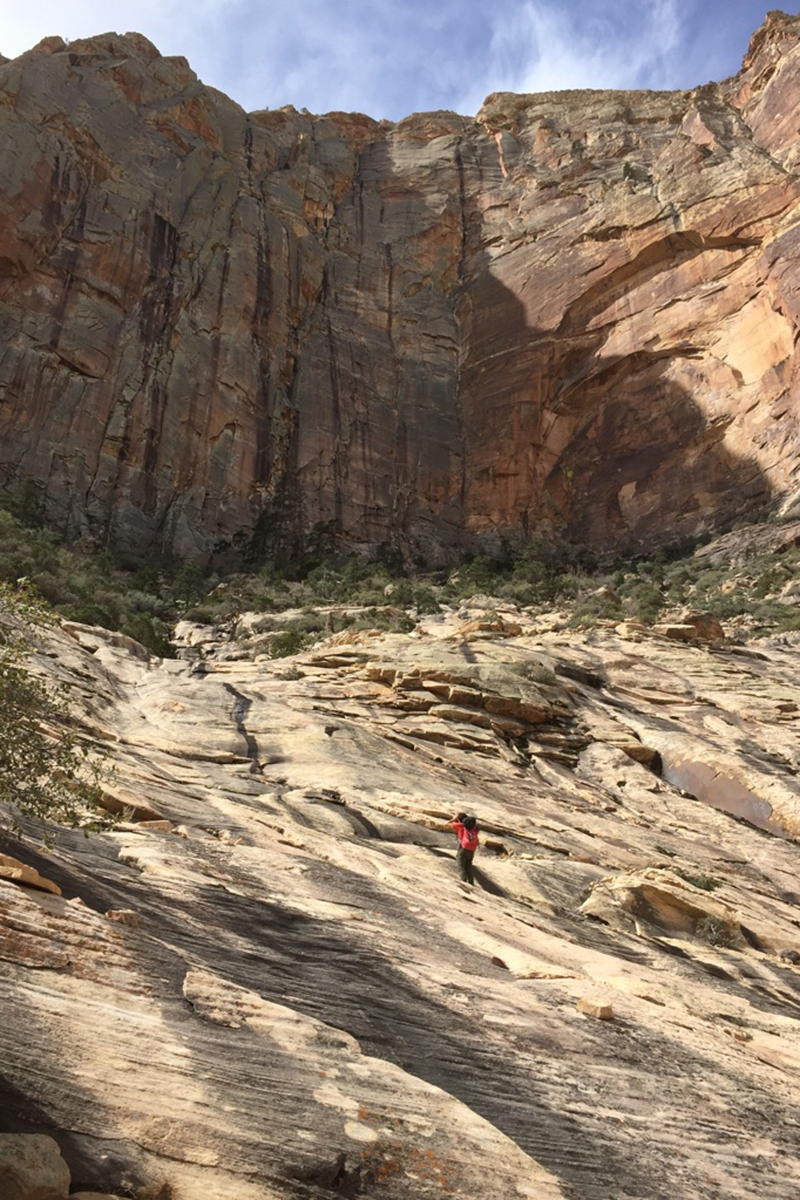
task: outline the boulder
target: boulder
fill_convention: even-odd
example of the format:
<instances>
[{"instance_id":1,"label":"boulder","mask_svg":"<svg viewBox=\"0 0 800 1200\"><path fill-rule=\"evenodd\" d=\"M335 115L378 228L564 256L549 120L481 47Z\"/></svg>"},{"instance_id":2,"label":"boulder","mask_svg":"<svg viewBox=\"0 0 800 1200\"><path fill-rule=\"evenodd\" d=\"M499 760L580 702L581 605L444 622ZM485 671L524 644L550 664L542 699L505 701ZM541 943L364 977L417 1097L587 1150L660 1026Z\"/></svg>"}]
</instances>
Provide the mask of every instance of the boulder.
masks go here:
<instances>
[{"instance_id":1,"label":"boulder","mask_svg":"<svg viewBox=\"0 0 800 1200\"><path fill-rule=\"evenodd\" d=\"M577 1006L578 1011L588 1016L601 1020L612 1020L614 1017L613 1005L609 1002L590 997L583 997L578 1000Z\"/></svg>"},{"instance_id":2,"label":"boulder","mask_svg":"<svg viewBox=\"0 0 800 1200\"><path fill-rule=\"evenodd\" d=\"M69 1190L71 1174L55 1140L47 1135L15 1133L0 1133L0 1195L3 1200L66 1200Z\"/></svg>"},{"instance_id":3,"label":"boulder","mask_svg":"<svg viewBox=\"0 0 800 1200\"><path fill-rule=\"evenodd\" d=\"M679 619L681 624L690 626L694 631L694 637L702 641L714 641L724 639L724 630L719 620L708 612L695 612L689 611L681 614Z\"/></svg>"},{"instance_id":4,"label":"boulder","mask_svg":"<svg viewBox=\"0 0 800 1200\"><path fill-rule=\"evenodd\" d=\"M652 630L654 634L676 641L687 642L694 640L697 635L693 624L672 622L670 623L658 623L653 625Z\"/></svg>"}]
</instances>

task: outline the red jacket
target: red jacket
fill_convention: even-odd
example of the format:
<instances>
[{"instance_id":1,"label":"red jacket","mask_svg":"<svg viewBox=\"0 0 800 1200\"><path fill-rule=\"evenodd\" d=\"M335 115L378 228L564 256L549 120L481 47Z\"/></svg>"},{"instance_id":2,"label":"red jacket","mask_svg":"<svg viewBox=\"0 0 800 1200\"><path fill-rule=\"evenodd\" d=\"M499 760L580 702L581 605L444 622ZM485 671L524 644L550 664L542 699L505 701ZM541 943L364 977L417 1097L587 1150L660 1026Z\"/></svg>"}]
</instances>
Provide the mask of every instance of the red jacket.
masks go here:
<instances>
[{"instance_id":1,"label":"red jacket","mask_svg":"<svg viewBox=\"0 0 800 1200\"><path fill-rule=\"evenodd\" d=\"M471 830L466 829L462 822L454 820L451 825L458 837L461 846L466 850L473 852L477 849L478 843L478 830L476 826Z\"/></svg>"}]
</instances>

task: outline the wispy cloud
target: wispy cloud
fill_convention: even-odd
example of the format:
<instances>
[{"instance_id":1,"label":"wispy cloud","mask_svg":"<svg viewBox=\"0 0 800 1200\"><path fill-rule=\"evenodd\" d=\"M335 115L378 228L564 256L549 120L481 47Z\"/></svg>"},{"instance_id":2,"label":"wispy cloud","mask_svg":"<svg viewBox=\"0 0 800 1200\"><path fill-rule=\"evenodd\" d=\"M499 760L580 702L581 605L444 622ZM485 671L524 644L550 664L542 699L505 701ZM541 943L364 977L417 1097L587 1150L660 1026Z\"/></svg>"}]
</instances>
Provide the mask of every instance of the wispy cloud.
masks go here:
<instances>
[{"instance_id":1,"label":"wispy cloud","mask_svg":"<svg viewBox=\"0 0 800 1200\"><path fill-rule=\"evenodd\" d=\"M753 0L538 0L495 0L465 4L463 0L248 0L70 0L37 0L31 4L9 4L0 27L0 52L14 56L53 32L72 39L115 29L120 32L135 29L151 39L164 54L184 54L202 79L252 109L292 103L319 113L333 109L358 110L395 119L423 109L452 108L467 114L476 112L487 93L494 91L542 91L580 87L677 87L702 81L686 74L713 68L708 50L719 50L718 26L727 29L735 17L742 28L740 54L762 13L753 11ZM735 56L725 72L736 68Z\"/></svg>"},{"instance_id":2,"label":"wispy cloud","mask_svg":"<svg viewBox=\"0 0 800 1200\"><path fill-rule=\"evenodd\" d=\"M637 6L615 0L571 7L545 0L526 0L496 8L492 23L492 34L480 75L463 94L462 107L474 112L488 91L539 92L573 88L670 87L674 57L681 44L681 23L678 0L641 0Z\"/></svg>"},{"instance_id":3,"label":"wispy cloud","mask_svg":"<svg viewBox=\"0 0 800 1200\"><path fill-rule=\"evenodd\" d=\"M67 6L60 0L38 0L32 4L15 4L4 14L0 29L0 52L11 58L29 49L46 36L57 35L72 40L112 31L120 32L137 31L151 39L163 54L184 55L189 59L213 55L215 47L224 50L227 37L226 9L237 8L237 4L221 4L213 0L125 0L72 0Z\"/></svg>"}]
</instances>

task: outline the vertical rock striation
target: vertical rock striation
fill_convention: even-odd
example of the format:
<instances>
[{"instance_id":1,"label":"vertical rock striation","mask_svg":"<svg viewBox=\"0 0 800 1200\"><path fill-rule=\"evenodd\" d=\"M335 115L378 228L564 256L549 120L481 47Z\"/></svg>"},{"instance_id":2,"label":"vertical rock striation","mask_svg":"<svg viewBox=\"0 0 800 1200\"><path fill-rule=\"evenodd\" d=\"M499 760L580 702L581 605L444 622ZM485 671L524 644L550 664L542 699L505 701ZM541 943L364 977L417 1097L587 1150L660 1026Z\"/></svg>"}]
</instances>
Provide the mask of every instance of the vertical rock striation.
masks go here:
<instances>
[{"instance_id":1,"label":"vertical rock striation","mask_svg":"<svg viewBox=\"0 0 800 1200\"><path fill-rule=\"evenodd\" d=\"M224 547L289 554L311 540L371 549L387 543L431 562L555 526L596 545L633 547L729 524L753 507L793 503L797 490L796 389L798 144L791 118L800 84L800 20L773 13L753 40L739 77L680 93L583 91L489 97L475 120L448 113L420 114L394 124L351 113L313 117L290 108L249 114L197 79L184 59L163 57L141 35L105 35L68 44L52 37L0 69L0 484L10 490L34 487L47 517L65 530L133 551L199 555Z\"/></svg>"}]
</instances>

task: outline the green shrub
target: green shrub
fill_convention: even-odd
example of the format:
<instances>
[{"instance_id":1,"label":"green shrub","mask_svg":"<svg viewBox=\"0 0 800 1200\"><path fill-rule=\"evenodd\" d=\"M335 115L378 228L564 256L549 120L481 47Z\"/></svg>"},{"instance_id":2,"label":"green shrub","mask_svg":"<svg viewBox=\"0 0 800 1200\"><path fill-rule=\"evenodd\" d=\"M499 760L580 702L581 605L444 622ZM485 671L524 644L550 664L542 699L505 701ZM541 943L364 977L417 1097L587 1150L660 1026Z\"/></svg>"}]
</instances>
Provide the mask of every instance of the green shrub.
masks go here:
<instances>
[{"instance_id":1,"label":"green shrub","mask_svg":"<svg viewBox=\"0 0 800 1200\"><path fill-rule=\"evenodd\" d=\"M628 588L624 600L624 606L627 613L642 621L651 623L657 620L663 608L664 600L660 586L656 583L649 580L644 580Z\"/></svg>"},{"instance_id":2,"label":"green shrub","mask_svg":"<svg viewBox=\"0 0 800 1200\"><path fill-rule=\"evenodd\" d=\"M741 588L735 588L726 592L706 593L704 608L718 618L723 619L749 612L753 606L753 602L748 592Z\"/></svg>"},{"instance_id":3,"label":"green shrub","mask_svg":"<svg viewBox=\"0 0 800 1200\"><path fill-rule=\"evenodd\" d=\"M134 611L148 613L154 616L169 616L172 611L170 601L155 594L130 588L125 597L128 606Z\"/></svg>"},{"instance_id":4,"label":"green shrub","mask_svg":"<svg viewBox=\"0 0 800 1200\"><path fill-rule=\"evenodd\" d=\"M536 605L539 601L539 597L536 591L530 584L518 583L512 581L503 584L497 591L497 595L501 598L512 602L524 607Z\"/></svg>"},{"instance_id":5,"label":"green shrub","mask_svg":"<svg viewBox=\"0 0 800 1200\"><path fill-rule=\"evenodd\" d=\"M178 615L165 576L151 567L139 567L133 572L116 568L107 554L92 550L84 545L66 547L58 536L46 530L25 525L10 512L0 509L0 579L10 582L21 577L31 581L42 598L64 617L81 623L94 624L129 633L160 655L173 655L174 651L169 642L171 621Z\"/></svg>"},{"instance_id":6,"label":"green shrub","mask_svg":"<svg viewBox=\"0 0 800 1200\"><path fill-rule=\"evenodd\" d=\"M20 817L33 818L42 824L49 821L75 826L85 820L87 811L96 808L99 795L98 770L92 766L69 721L69 698L66 689L48 685L30 673L26 665L36 627L50 620L44 607L28 589L16 589L6 583L0 583L0 707L4 716L0 725L0 803L10 806L14 827Z\"/></svg>"},{"instance_id":7,"label":"green shrub","mask_svg":"<svg viewBox=\"0 0 800 1200\"><path fill-rule=\"evenodd\" d=\"M503 581L496 564L484 556L476 556L462 564L448 581L448 591L453 599L468 599L475 595L494 594Z\"/></svg>"},{"instance_id":8,"label":"green shrub","mask_svg":"<svg viewBox=\"0 0 800 1200\"><path fill-rule=\"evenodd\" d=\"M206 601L205 603L194 605L185 611L184 616L186 620L202 624L215 625L221 620L221 612L220 608L213 604Z\"/></svg>"},{"instance_id":9,"label":"green shrub","mask_svg":"<svg viewBox=\"0 0 800 1200\"><path fill-rule=\"evenodd\" d=\"M121 623L120 632L144 645L150 652L160 657L167 658L175 657L175 649L170 640L171 629L160 619L149 614L139 612Z\"/></svg>"},{"instance_id":10,"label":"green shrub","mask_svg":"<svg viewBox=\"0 0 800 1200\"><path fill-rule=\"evenodd\" d=\"M759 598L763 598L769 594L776 591L786 582L789 572L778 565L764 572L756 579L752 589L753 595Z\"/></svg>"},{"instance_id":11,"label":"green shrub","mask_svg":"<svg viewBox=\"0 0 800 1200\"><path fill-rule=\"evenodd\" d=\"M773 627L764 632L792 632L800 629L800 611L787 611L784 615L776 616Z\"/></svg>"},{"instance_id":12,"label":"green shrub","mask_svg":"<svg viewBox=\"0 0 800 1200\"><path fill-rule=\"evenodd\" d=\"M449 573L410 573L396 548L384 546L373 561L356 554L336 560L337 542L330 528L321 526L309 539L310 550L301 560L280 569L266 565L248 574L210 575L201 559L124 564L83 544L67 547L55 533L0 509L0 579L30 578L51 606L72 619L130 632L156 653L169 653L170 627L180 616L210 624L233 623L244 610L275 614L291 608L304 609L299 633L333 633L349 626L399 629L409 626L409 618L377 617L385 609L415 609L421 614L438 612L442 603L458 603L480 594L497 596L520 605L565 608L572 626L631 615L652 623L665 608L691 604L723 619L749 614L760 623L759 635L770 629L791 631L800 627L793 603L767 598L787 579L800 578L800 547L785 550L776 564L773 552L754 554L743 568L692 557L693 545L656 551L645 559L604 563L602 573L585 549L565 539L536 537L514 554L510 540L493 556L478 554ZM317 613L319 606L356 606L373 610L369 618ZM592 596L599 583L611 582L619 599ZM270 631L288 632L284 623L275 622Z\"/></svg>"},{"instance_id":13,"label":"green shrub","mask_svg":"<svg viewBox=\"0 0 800 1200\"><path fill-rule=\"evenodd\" d=\"M700 889L707 891L713 891L721 886L721 882L714 877L706 874L689 872L682 868L674 867L674 873L687 882Z\"/></svg>"},{"instance_id":14,"label":"green shrub","mask_svg":"<svg viewBox=\"0 0 800 1200\"><path fill-rule=\"evenodd\" d=\"M298 629L287 629L283 632L278 634L270 643L268 651L270 657L274 659L291 656L300 652L312 644L316 640L311 634L302 632Z\"/></svg>"},{"instance_id":15,"label":"green shrub","mask_svg":"<svg viewBox=\"0 0 800 1200\"><path fill-rule=\"evenodd\" d=\"M404 612L392 607L385 608L371 608L360 614L354 623L355 628L364 629L377 629L395 632L409 632L415 628L415 621Z\"/></svg>"},{"instance_id":16,"label":"green shrub","mask_svg":"<svg viewBox=\"0 0 800 1200\"><path fill-rule=\"evenodd\" d=\"M432 587L426 584L415 583L412 588L410 606L415 608L419 615L432 614L437 614L440 610L440 603L435 592Z\"/></svg>"},{"instance_id":17,"label":"green shrub","mask_svg":"<svg viewBox=\"0 0 800 1200\"><path fill-rule=\"evenodd\" d=\"M731 923L721 918L710 915L705 915L698 919L695 925L695 934L711 945L723 948L734 948L737 942L737 931Z\"/></svg>"}]
</instances>

